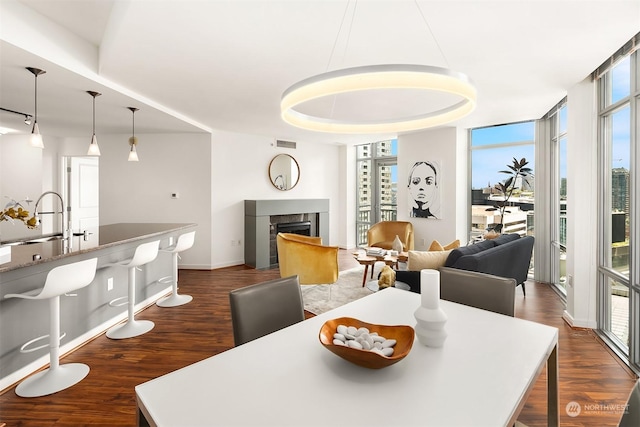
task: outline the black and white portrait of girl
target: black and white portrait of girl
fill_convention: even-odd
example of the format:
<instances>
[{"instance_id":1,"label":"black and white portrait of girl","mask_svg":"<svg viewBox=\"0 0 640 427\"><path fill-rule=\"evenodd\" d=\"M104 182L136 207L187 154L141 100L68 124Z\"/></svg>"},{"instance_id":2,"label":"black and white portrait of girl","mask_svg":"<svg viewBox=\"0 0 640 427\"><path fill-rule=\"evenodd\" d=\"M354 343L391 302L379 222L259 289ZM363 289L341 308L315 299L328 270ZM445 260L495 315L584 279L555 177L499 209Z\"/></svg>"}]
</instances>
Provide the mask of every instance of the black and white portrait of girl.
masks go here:
<instances>
[{"instance_id":1,"label":"black and white portrait of girl","mask_svg":"<svg viewBox=\"0 0 640 427\"><path fill-rule=\"evenodd\" d=\"M439 176L439 166L437 162L431 161L420 161L414 163L409 172L408 180L409 198L409 204L410 208L409 217L440 219L440 199Z\"/></svg>"}]
</instances>

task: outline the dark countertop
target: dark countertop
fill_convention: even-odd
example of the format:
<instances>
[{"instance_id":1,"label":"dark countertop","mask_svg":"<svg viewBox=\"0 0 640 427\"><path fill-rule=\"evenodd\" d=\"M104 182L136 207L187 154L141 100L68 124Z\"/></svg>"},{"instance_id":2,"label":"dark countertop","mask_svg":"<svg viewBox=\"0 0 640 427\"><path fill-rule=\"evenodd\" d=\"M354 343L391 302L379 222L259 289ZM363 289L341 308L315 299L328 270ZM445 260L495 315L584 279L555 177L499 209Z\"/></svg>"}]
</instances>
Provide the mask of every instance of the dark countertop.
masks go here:
<instances>
[{"instance_id":1,"label":"dark countertop","mask_svg":"<svg viewBox=\"0 0 640 427\"><path fill-rule=\"evenodd\" d=\"M52 261L67 257L98 250L163 234L197 226L191 223L117 223L98 227L97 239L93 236L90 242L84 242L82 236L72 237L72 246L71 250L65 250L64 240L57 240L21 245L11 246L11 261L0 265L0 273L16 269ZM34 254L39 254L41 258L37 260L32 259Z\"/></svg>"}]
</instances>

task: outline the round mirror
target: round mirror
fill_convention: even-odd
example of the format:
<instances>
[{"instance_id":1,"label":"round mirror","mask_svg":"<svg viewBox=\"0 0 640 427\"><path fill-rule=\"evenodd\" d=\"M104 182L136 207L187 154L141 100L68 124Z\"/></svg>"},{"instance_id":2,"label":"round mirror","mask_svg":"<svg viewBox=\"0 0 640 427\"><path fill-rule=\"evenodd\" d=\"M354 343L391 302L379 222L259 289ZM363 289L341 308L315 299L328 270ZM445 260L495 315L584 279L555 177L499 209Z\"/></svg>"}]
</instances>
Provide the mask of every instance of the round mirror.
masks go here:
<instances>
[{"instance_id":1,"label":"round mirror","mask_svg":"<svg viewBox=\"0 0 640 427\"><path fill-rule=\"evenodd\" d=\"M297 161L291 156L287 154L277 154L271 161L269 165L269 171L268 171L271 183L279 190L284 191L290 190L298 183L300 170Z\"/></svg>"}]
</instances>

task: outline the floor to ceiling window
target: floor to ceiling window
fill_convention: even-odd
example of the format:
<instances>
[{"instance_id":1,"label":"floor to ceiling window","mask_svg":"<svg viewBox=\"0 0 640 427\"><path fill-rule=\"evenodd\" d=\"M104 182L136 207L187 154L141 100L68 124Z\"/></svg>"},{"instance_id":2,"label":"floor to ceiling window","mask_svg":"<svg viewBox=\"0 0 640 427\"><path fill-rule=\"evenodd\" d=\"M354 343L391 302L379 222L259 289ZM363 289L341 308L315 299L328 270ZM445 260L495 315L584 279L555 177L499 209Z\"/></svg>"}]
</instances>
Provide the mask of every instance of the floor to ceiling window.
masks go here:
<instances>
[{"instance_id":1,"label":"floor to ceiling window","mask_svg":"<svg viewBox=\"0 0 640 427\"><path fill-rule=\"evenodd\" d=\"M502 220L496 210L488 210L496 200L501 200L502 195L494 188L496 184L505 180L508 176L499 172L506 170L511 165L514 158L518 160L525 158L530 162L527 166L535 171L534 164L534 150L535 123L531 121L497 126L471 129L471 168L472 190L471 240L480 238L487 229ZM533 217L535 184L534 172L527 178L515 183L517 188L509 201L509 212L505 214L503 232L533 235L534 231Z\"/></svg>"},{"instance_id":2,"label":"floor to ceiling window","mask_svg":"<svg viewBox=\"0 0 640 427\"><path fill-rule=\"evenodd\" d=\"M637 168L639 156L638 134L632 130L639 127L638 109L640 94L638 83L640 77L638 52L613 58L605 70L599 70L599 157L601 190L599 201L600 230L598 292L598 329L610 345L620 353L628 357L630 363L637 369L640 365L640 326L636 320L639 312L640 294L638 255L634 261L629 254L638 254L637 230L640 225L640 211L631 207L638 206L637 193L639 177Z\"/></svg>"},{"instance_id":3,"label":"floor to ceiling window","mask_svg":"<svg viewBox=\"0 0 640 427\"><path fill-rule=\"evenodd\" d=\"M357 154L356 164L358 189L357 195L356 242L357 246L367 246L367 230L374 224L380 221L397 220L397 140L393 139L360 145L356 146Z\"/></svg>"},{"instance_id":4,"label":"floor to ceiling window","mask_svg":"<svg viewBox=\"0 0 640 427\"><path fill-rule=\"evenodd\" d=\"M550 281L561 294L566 295L566 288L567 214L567 104L566 97L548 113L543 119L549 121L550 142L551 148L550 152L551 172L550 188L552 201L550 205L551 213L550 240L550 258L551 272Z\"/></svg>"}]
</instances>

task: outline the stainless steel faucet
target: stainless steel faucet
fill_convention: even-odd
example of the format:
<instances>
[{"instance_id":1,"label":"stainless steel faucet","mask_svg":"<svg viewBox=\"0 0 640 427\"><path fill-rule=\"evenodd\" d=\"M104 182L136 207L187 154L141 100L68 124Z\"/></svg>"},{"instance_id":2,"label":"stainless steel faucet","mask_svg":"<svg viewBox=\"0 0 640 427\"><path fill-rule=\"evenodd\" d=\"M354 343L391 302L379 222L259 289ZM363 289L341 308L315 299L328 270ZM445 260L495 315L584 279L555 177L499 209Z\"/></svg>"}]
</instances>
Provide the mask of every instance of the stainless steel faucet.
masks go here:
<instances>
[{"instance_id":1,"label":"stainless steel faucet","mask_svg":"<svg viewBox=\"0 0 640 427\"><path fill-rule=\"evenodd\" d=\"M38 218L38 222L40 222L38 215L47 214L52 214L61 213L61 228L62 236L65 241L70 241L69 236L69 225L67 222L67 213L62 196L58 193L54 191L46 191L36 200L34 211L34 215ZM49 212L38 212L38 206L43 197L49 194L57 196L60 201L61 208L60 212L53 211Z\"/></svg>"}]
</instances>

